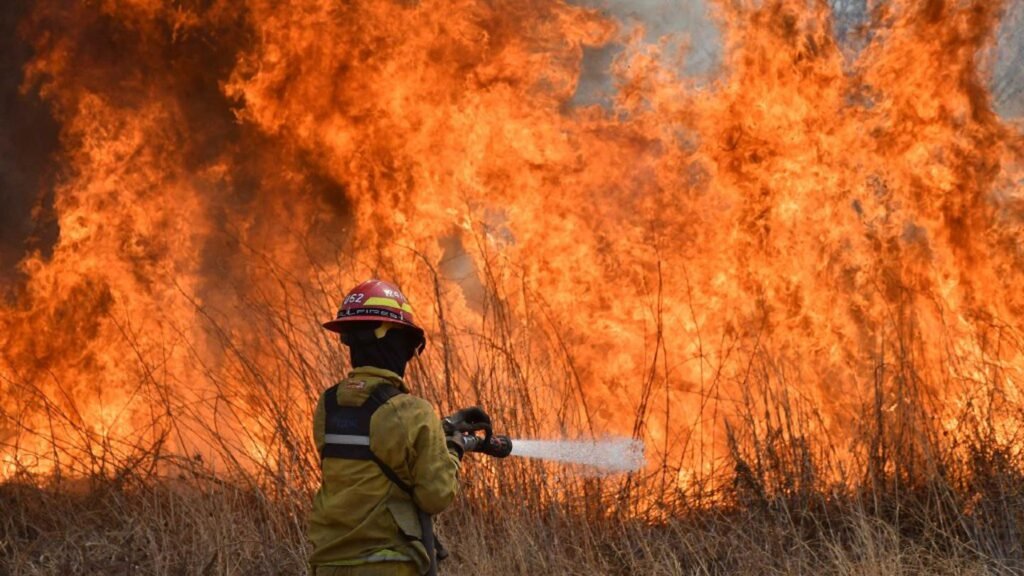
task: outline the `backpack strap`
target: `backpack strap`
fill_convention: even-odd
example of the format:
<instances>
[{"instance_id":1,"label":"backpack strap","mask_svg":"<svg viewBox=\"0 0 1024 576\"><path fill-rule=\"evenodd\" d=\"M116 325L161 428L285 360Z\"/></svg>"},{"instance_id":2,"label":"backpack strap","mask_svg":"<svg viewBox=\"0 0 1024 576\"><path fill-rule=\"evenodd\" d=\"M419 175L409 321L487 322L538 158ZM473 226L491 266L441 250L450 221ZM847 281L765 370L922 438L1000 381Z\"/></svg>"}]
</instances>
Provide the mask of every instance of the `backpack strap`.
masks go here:
<instances>
[{"instance_id":1,"label":"backpack strap","mask_svg":"<svg viewBox=\"0 0 1024 576\"><path fill-rule=\"evenodd\" d=\"M361 406L340 406L337 399L338 385L326 390L324 399L325 417L324 446L321 450L321 459L332 458L373 461L388 479L409 495L413 496L413 488L401 479L394 470L376 456L370 448L370 422L374 413L392 398L405 393L388 383L381 383L376 386Z\"/></svg>"}]
</instances>

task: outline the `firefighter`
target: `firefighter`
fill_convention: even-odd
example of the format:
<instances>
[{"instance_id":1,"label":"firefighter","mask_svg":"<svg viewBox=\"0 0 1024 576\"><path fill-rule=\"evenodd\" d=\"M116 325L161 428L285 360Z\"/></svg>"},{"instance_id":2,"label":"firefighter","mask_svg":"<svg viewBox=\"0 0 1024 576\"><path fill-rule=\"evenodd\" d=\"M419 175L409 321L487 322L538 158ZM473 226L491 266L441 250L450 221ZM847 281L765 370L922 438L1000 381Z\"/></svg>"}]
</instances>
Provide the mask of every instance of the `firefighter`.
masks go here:
<instances>
[{"instance_id":1,"label":"firefighter","mask_svg":"<svg viewBox=\"0 0 1024 576\"><path fill-rule=\"evenodd\" d=\"M308 534L314 546L309 565L314 576L422 575L437 570L430 517L449 506L456 495L461 458L475 438L456 433L446 437L440 420L427 400L411 395L403 379L407 363L425 347L424 331L415 322L412 308L397 286L378 280L369 280L355 287L345 298L335 319L324 324L324 328L341 334L341 342L349 347L352 369L347 378L321 395L314 416L314 438L321 457L322 484L314 499ZM473 407L451 416L457 420L490 421L482 410Z\"/></svg>"}]
</instances>

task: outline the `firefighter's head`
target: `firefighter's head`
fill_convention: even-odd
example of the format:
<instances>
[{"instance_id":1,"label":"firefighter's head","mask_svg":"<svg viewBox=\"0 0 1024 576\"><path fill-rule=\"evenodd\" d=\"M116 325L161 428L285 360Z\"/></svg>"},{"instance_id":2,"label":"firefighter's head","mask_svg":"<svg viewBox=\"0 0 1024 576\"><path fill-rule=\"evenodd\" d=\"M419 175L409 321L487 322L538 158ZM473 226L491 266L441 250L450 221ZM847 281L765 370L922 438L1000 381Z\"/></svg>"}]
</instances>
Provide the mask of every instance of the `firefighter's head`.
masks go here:
<instances>
[{"instance_id":1,"label":"firefighter's head","mask_svg":"<svg viewBox=\"0 0 1024 576\"><path fill-rule=\"evenodd\" d=\"M346 295L335 319L323 324L324 328L339 333L343 343L349 347L353 367L370 366L387 369L404 376L405 365L410 359L421 352L425 346L424 332L415 322L412 308L400 290L395 285L375 279L360 283Z\"/></svg>"}]
</instances>

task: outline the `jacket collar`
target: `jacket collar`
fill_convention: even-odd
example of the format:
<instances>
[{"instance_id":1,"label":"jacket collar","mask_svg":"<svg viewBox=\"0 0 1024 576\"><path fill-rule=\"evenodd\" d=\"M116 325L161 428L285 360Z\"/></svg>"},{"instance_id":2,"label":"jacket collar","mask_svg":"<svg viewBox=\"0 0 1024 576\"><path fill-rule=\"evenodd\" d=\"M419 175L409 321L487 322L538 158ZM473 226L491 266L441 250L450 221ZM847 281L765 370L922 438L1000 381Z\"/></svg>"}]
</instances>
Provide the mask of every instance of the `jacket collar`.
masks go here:
<instances>
[{"instance_id":1,"label":"jacket collar","mask_svg":"<svg viewBox=\"0 0 1024 576\"><path fill-rule=\"evenodd\" d=\"M353 369L348 375L349 379L359 378L365 380L369 384L375 384L382 381L386 381L402 391L408 393L409 389L401 377L397 374L391 371L385 369L369 366L361 366Z\"/></svg>"}]
</instances>

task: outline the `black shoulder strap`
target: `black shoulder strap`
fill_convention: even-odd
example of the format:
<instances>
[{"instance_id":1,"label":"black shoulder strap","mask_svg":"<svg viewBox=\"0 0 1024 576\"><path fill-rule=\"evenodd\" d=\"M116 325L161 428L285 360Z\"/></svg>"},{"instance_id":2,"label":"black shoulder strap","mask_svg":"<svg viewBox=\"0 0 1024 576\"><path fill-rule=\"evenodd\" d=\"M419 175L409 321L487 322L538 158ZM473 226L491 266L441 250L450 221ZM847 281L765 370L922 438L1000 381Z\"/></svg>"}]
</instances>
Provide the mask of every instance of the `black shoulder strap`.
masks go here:
<instances>
[{"instance_id":1,"label":"black shoulder strap","mask_svg":"<svg viewBox=\"0 0 1024 576\"><path fill-rule=\"evenodd\" d=\"M377 386L371 393L364 407L371 406L371 413L394 397L404 393L390 384L382 383ZM401 479L394 470L376 456L371 449L370 454L371 458L378 466L383 474L391 481L411 497L413 496L413 488Z\"/></svg>"},{"instance_id":2,"label":"black shoulder strap","mask_svg":"<svg viewBox=\"0 0 1024 576\"><path fill-rule=\"evenodd\" d=\"M397 486L411 497L414 495L412 486L406 483L399 477L395 471L382 461L371 451L371 458L378 466L384 475Z\"/></svg>"},{"instance_id":3,"label":"black shoulder strap","mask_svg":"<svg viewBox=\"0 0 1024 576\"><path fill-rule=\"evenodd\" d=\"M376 411L376 409L388 402L392 398L404 393L396 387L387 383L379 383L374 389L369 396L366 402L362 406L371 408L371 413Z\"/></svg>"}]
</instances>

